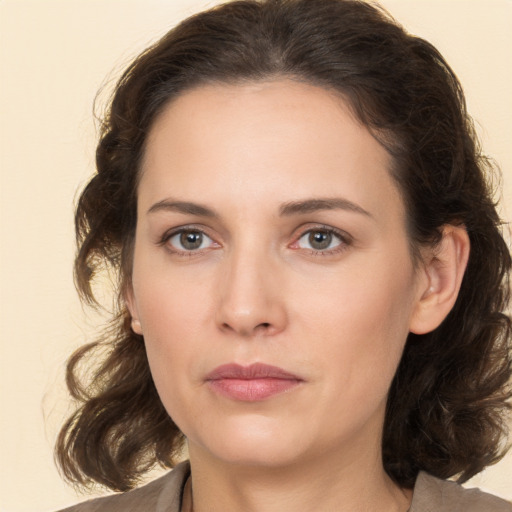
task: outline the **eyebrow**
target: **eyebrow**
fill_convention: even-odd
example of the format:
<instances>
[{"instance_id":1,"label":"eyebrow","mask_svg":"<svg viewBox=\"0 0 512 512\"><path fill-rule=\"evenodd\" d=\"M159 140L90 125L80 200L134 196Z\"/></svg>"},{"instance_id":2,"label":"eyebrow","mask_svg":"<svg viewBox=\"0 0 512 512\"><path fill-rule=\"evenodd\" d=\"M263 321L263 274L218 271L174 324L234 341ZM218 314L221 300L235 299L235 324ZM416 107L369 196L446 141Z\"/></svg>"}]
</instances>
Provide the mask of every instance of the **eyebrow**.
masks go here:
<instances>
[{"instance_id":1,"label":"eyebrow","mask_svg":"<svg viewBox=\"0 0 512 512\"><path fill-rule=\"evenodd\" d=\"M343 198L314 198L305 200L288 202L281 205L279 210L280 216L288 216L312 213L324 210L335 210L339 209L358 213L373 218L369 212L357 204ZM215 218L220 216L215 211L201 204L185 201L177 201L169 199L165 199L154 204L149 208L148 213L153 213L163 211L169 211L198 216Z\"/></svg>"},{"instance_id":2,"label":"eyebrow","mask_svg":"<svg viewBox=\"0 0 512 512\"><path fill-rule=\"evenodd\" d=\"M287 216L299 214L306 214L324 210L335 210L340 209L362 214L371 218L374 218L369 212L357 204L343 198L317 198L300 201L287 202L280 207L280 216Z\"/></svg>"},{"instance_id":3,"label":"eyebrow","mask_svg":"<svg viewBox=\"0 0 512 512\"><path fill-rule=\"evenodd\" d=\"M162 211L169 211L205 217L219 217L212 209L196 203L183 201L177 201L165 199L152 205L149 209L147 213L152 213Z\"/></svg>"}]
</instances>

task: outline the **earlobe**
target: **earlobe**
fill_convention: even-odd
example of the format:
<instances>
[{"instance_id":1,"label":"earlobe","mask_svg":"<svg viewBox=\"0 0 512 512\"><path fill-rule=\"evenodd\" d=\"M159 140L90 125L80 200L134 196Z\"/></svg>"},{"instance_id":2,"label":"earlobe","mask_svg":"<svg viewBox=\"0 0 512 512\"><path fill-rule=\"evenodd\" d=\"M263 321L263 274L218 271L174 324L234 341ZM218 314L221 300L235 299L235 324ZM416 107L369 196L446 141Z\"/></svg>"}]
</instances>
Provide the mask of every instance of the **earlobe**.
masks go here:
<instances>
[{"instance_id":1,"label":"earlobe","mask_svg":"<svg viewBox=\"0 0 512 512\"><path fill-rule=\"evenodd\" d=\"M138 312L138 308L137 308L133 290L132 286L130 285L127 290L124 294L124 299L129 312L131 317L131 327L133 331L137 334L141 335L143 334Z\"/></svg>"},{"instance_id":2,"label":"earlobe","mask_svg":"<svg viewBox=\"0 0 512 512\"><path fill-rule=\"evenodd\" d=\"M470 243L468 235L464 226L446 225L442 231L442 238L438 245L427 253L424 258L423 270L425 279L422 280L422 285L418 291L418 298L411 318L410 331L416 334L424 334L432 331L438 327L450 312L456 301L460 288L469 257Z\"/></svg>"},{"instance_id":3,"label":"earlobe","mask_svg":"<svg viewBox=\"0 0 512 512\"><path fill-rule=\"evenodd\" d=\"M143 334L141 325L139 320L135 318L132 316L131 326L133 331L137 334L141 335Z\"/></svg>"}]
</instances>

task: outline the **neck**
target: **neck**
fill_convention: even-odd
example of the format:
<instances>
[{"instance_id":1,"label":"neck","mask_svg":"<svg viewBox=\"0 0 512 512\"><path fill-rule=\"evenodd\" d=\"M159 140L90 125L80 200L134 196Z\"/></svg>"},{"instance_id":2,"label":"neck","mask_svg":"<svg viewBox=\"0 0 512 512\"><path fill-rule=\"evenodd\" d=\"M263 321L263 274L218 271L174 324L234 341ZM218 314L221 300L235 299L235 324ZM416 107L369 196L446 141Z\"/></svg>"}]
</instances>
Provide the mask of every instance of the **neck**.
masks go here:
<instances>
[{"instance_id":1,"label":"neck","mask_svg":"<svg viewBox=\"0 0 512 512\"><path fill-rule=\"evenodd\" d=\"M316 512L320 510L334 510L341 512L405 512L409 509L412 497L412 491L400 489L387 475L383 469L379 447L356 447L353 456L346 452L342 458L337 454L322 454L291 465L257 466L221 461L202 451L197 447L189 446L192 471L191 498L194 512L218 512L228 510L235 512Z\"/></svg>"}]
</instances>

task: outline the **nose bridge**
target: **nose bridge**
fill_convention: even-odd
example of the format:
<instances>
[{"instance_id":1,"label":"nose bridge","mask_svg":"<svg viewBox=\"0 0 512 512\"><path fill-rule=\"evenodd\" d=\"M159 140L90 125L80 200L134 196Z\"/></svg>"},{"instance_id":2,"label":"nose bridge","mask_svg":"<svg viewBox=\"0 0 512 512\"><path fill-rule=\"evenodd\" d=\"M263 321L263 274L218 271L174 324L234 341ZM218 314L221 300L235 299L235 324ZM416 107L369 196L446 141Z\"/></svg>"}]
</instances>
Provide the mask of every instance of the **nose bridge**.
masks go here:
<instances>
[{"instance_id":1,"label":"nose bridge","mask_svg":"<svg viewBox=\"0 0 512 512\"><path fill-rule=\"evenodd\" d=\"M231 248L225 259L219 292L218 317L217 321L220 327L237 333L244 336L249 336L257 334L273 334L283 329L286 319L285 308L279 288L280 283L279 266L277 260L269 248L262 244L241 240Z\"/></svg>"}]
</instances>

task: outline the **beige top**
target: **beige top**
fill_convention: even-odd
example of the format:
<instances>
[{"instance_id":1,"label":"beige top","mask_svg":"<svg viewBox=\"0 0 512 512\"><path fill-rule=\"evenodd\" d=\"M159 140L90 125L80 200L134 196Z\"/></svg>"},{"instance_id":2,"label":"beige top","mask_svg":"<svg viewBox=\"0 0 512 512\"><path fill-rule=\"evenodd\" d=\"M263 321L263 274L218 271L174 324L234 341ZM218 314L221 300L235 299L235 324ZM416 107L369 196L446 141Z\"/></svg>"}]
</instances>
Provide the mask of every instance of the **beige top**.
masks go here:
<instances>
[{"instance_id":1,"label":"beige top","mask_svg":"<svg viewBox=\"0 0 512 512\"><path fill-rule=\"evenodd\" d=\"M180 512L181 500L184 486L190 473L188 461L180 464L172 471L160 478L144 486L129 492L91 500L68 508L60 512ZM453 482L438 479L424 472L420 472L416 482L410 512L512 512L512 504L477 489L465 489Z\"/></svg>"}]
</instances>

